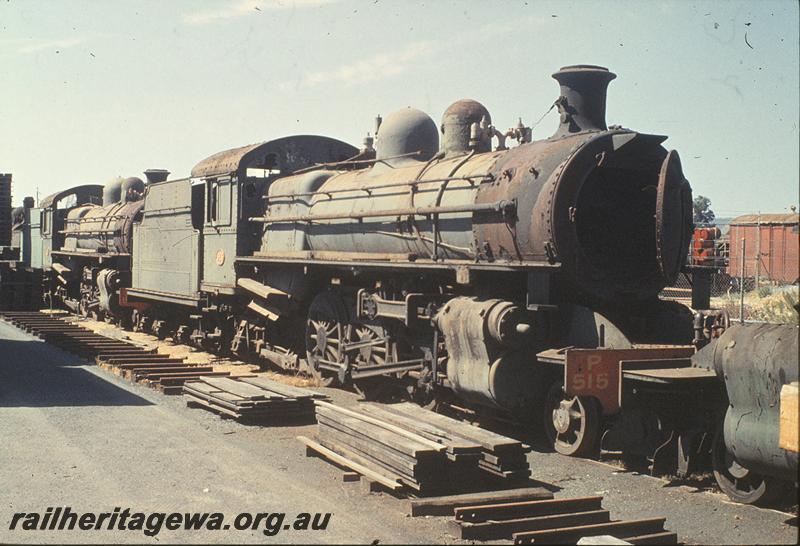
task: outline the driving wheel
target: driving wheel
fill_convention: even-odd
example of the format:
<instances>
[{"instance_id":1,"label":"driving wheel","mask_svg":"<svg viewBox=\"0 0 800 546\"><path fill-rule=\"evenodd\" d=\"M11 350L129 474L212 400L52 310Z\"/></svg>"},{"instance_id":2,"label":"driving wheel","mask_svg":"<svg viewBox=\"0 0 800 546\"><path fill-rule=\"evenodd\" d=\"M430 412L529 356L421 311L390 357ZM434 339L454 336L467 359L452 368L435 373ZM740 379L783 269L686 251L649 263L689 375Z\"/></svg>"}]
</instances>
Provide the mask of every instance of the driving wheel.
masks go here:
<instances>
[{"instance_id":1,"label":"driving wheel","mask_svg":"<svg viewBox=\"0 0 800 546\"><path fill-rule=\"evenodd\" d=\"M307 358L309 372L324 386L329 386L339 381L339 375L346 367L341 349L342 345L349 336L348 316L344 302L339 296L332 292L324 292L317 295L312 302L309 308L305 332ZM324 368L333 366L338 367L338 371Z\"/></svg>"}]
</instances>

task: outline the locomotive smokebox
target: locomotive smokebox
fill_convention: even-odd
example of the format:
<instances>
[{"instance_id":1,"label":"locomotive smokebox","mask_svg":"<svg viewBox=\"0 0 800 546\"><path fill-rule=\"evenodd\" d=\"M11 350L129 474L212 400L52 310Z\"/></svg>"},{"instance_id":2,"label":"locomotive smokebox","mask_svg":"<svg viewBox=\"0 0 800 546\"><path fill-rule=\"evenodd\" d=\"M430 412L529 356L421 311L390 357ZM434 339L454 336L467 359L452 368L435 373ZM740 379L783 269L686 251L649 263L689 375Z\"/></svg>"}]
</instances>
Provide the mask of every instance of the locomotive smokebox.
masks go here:
<instances>
[{"instance_id":1,"label":"locomotive smokebox","mask_svg":"<svg viewBox=\"0 0 800 546\"><path fill-rule=\"evenodd\" d=\"M553 136L556 137L589 130L607 130L605 118L607 90L608 84L617 76L606 68L592 65L574 65L563 67L552 76L560 84L561 92L557 104L561 117L559 128Z\"/></svg>"}]
</instances>

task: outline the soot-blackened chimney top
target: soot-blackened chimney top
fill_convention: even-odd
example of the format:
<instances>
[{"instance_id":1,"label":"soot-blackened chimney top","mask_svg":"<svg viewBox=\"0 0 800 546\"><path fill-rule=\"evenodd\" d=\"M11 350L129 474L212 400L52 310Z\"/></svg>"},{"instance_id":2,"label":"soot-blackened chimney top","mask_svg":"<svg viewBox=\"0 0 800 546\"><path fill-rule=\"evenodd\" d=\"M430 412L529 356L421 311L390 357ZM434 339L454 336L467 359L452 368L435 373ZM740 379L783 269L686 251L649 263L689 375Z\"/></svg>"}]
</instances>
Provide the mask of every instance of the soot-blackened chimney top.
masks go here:
<instances>
[{"instance_id":1,"label":"soot-blackened chimney top","mask_svg":"<svg viewBox=\"0 0 800 546\"><path fill-rule=\"evenodd\" d=\"M561 115L560 125L554 136L562 136L567 134L590 130L607 130L605 118L607 86L617 76L606 68L593 65L573 65L564 67L551 76L560 83L561 93L556 103Z\"/></svg>"}]
</instances>

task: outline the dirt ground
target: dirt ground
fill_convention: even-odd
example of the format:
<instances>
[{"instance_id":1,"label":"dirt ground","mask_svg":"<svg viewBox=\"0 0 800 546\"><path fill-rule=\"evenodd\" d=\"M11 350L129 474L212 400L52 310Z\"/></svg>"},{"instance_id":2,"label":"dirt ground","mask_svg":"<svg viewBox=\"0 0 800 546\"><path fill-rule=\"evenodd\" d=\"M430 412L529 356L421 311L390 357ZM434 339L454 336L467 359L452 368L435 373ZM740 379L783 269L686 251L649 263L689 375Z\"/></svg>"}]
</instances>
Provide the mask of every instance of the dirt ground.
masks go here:
<instances>
[{"instance_id":1,"label":"dirt ground","mask_svg":"<svg viewBox=\"0 0 800 546\"><path fill-rule=\"evenodd\" d=\"M296 435L313 435L316 425L266 427L241 425L200 409L189 409L181 396L166 396L113 375L0 322L0 543L97 543L101 542L168 543L249 542L301 543L464 543L450 535L447 517L409 518L405 501L383 494L365 494L357 484L343 483L341 470L316 458L308 458ZM666 528L675 532L686 544L795 544L798 538L797 517L784 512L734 504L708 487L674 483L624 472L603 463L536 451L528 455L534 479L550 485L558 498L603 494L605 507L620 519L666 516ZM331 512L332 522L326 531L285 531L269 538L260 531L163 531L154 538L135 531L9 531L12 513L66 505L80 511L109 511L118 506L141 511L220 511L230 518L241 512ZM340 390L319 388L340 405L357 405L357 395ZM254 371L249 365L219 363L243 374ZM153 336L125 333L134 342L153 343ZM191 350L189 357L198 359L215 357ZM179 350L166 344L162 351Z\"/></svg>"}]
</instances>

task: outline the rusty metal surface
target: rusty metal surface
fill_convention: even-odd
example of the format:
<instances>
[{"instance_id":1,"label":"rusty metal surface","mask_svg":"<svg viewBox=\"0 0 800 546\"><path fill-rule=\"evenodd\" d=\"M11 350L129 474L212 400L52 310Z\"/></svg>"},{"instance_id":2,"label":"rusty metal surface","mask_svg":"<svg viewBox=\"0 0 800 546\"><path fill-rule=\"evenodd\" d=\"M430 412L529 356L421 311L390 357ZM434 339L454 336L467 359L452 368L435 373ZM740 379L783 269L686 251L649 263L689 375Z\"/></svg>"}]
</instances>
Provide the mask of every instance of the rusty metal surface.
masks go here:
<instances>
[{"instance_id":1,"label":"rusty metal surface","mask_svg":"<svg viewBox=\"0 0 800 546\"><path fill-rule=\"evenodd\" d=\"M617 76L606 68L593 65L575 65L563 67L552 76L560 84L560 96L556 102L561 117L560 124L555 136L561 136L567 134L590 130L601 131L606 130L605 114L606 108L606 93L608 85Z\"/></svg>"},{"instance_id":2,"label":"rusty metal surface","mask_svg":"<svg viewBox=\"0 0 800 546\"><path fill-rule=\"evenodd\" d=\"M700 351L695 358L696 365L708 369L714 370L725 383L729 404L724 421L724 445L740 465L768 476L791 480L796 479L798 467L798 454L779 448L779 411L780 391L783 385L798 380L798 325L754 324L733 324L718 338Z\"/></svg>"},{"instance_id":3,"label":"rusty metal surface","mask_svg":"<svg viewBox=\"0 0 800 546\"><path fill-rule=\"evenodd\" d=\"M694 352L694 347L674 347L670 348L599 349L570 349L566 351L564 375L565 392L570 396L593 396L600 402L604 416L619 412L622 406L622 373L625 361L643 361L648 359L659 361L671 358L689 358ZM675 367L684 367L687 363Z\"/></svg>"},{"instance_id":4,"label":"rusty metal surface","mask_svg":"<svg viewBox=\"0 0 800 546\"><path fill-rule=\"evenodd\" d=\"M134 201L132 202L119 202L106 206L95 206L77 207L69 212L65 224L65 240L62 249L66 251L76 251L80 250L104 253L119 254L130 254L132 250L132 236L133 224L138 218L143 208L144 201Z\"/></svg>"},{"instance_id":5,"label":"rusty metal surface","mask_svg":"<svg viewBox=\"0 0 800 546\"><path fill-rule=\"evenodd\" d=\"M337 215L343 219L311 223L308 227L309 247L313 250L365 253L386 252L403 253L422 258L435 258L443 260L475 258L475 251L470 226L473 213L465 208L475 205L474 194L481 179L485 178L493 163L500 154L493 153L427 162L410 160L394 167L379 164L370 169L338 174L323 184L311 201L310 215L326 216ZM464 212L444 215L430 214L393 215L391 211L399 209L430 209L432 213L437 207L462 207ZM387 210L385 215L376 216L360 222L355 218L361 213L378 214Z\"/></svg>"},{"instance_id":6,"label":"rusty metal surface","mask_svg":"<svg viewBox=\"0 0 800 546\"><path fill-rule=\"evenodd\" d=\"M690 381L716 379L716 374L708 370L697 368L662 368L639 370L625 370L623 366L623 378L634 378L642 380L663 383L674 383L686 381Z\"/></svg>"},{"instance_id":7,"label":"rusty metal surface","mask_svg":"<svg viewBox=\"0 0 800 546\"><path fill-rule=\"evenodd\" d=\"M247 168L278 170L284 175L289 174L301 168L308 167L318 163L341 161L358 154L357 148L335 139L321 136L302 135L281 138L269 141L236 148L217 153L203 160L194 166L191 172L192 178L202 178L234 174L241 177L246 176Z\"/></svg>"},{"instance_id":8,"label":"rusty metal surface","mask_svg":"<svg viewBox=\"0 0 800 546\"><path fill-rule=\"evenodd\" d=\"M662 165L658 182L656 206L656 243L658 266L665 280L668 285L674 283L685 261L686 251L691 238L693 224L692 219L693 210L692 205L691 188L683 176L680 160L676 151L672 150L668 154Z\"/></svg>"},{"instance_id":9,"label":"rusty metal surface","mask_svg":"<svg viewBox=\"0 0 800 546\"><path fill-rule=\"evenodd\" d=\"M609 510L603 510L603 496L585 497L475 505L455 509L455 518L451 523L451 528L455 536L463 540L482 540L514 539L515 543L575 544L581 537L603 535L626 539L623 544L677 544L677 535L664 529L666 518L651 518L644 520L613 520Z\"/></svg>"},{"instance_id":10,"label":"rusty metal surface","mask_svg":"<svg viewBox=\"0 0 800 546\"><path fill-rule=\"evenodd\" d=\"M470 134L472 124L484 122L491 124L491 116L485 106L476 101L468 99L462 99L450 105L445 111L442 117L441 129L442 133L442 149L447 157L467 153L470 149ZM479 143L476 152L488 152L491 148L491 142L487 140Z\"/></svg>"},{"instance_id":11,"label":"rusty metal surface","mask_svg":"<svg viewBox=\"0 0 800 546\"><path fill-rule=\"evenodd\" d=\"M448 354L447 377L454 391L465 399L482 404L513 410L518 410L537 398L541 380L537 375L542 369L531 366L529 359L531 341L533 337L531 319L527 313L512 303L496 299L482 301L472 298L460 297L449 300L433 318L443 334Z\"/></svg>"}]
</instances>

